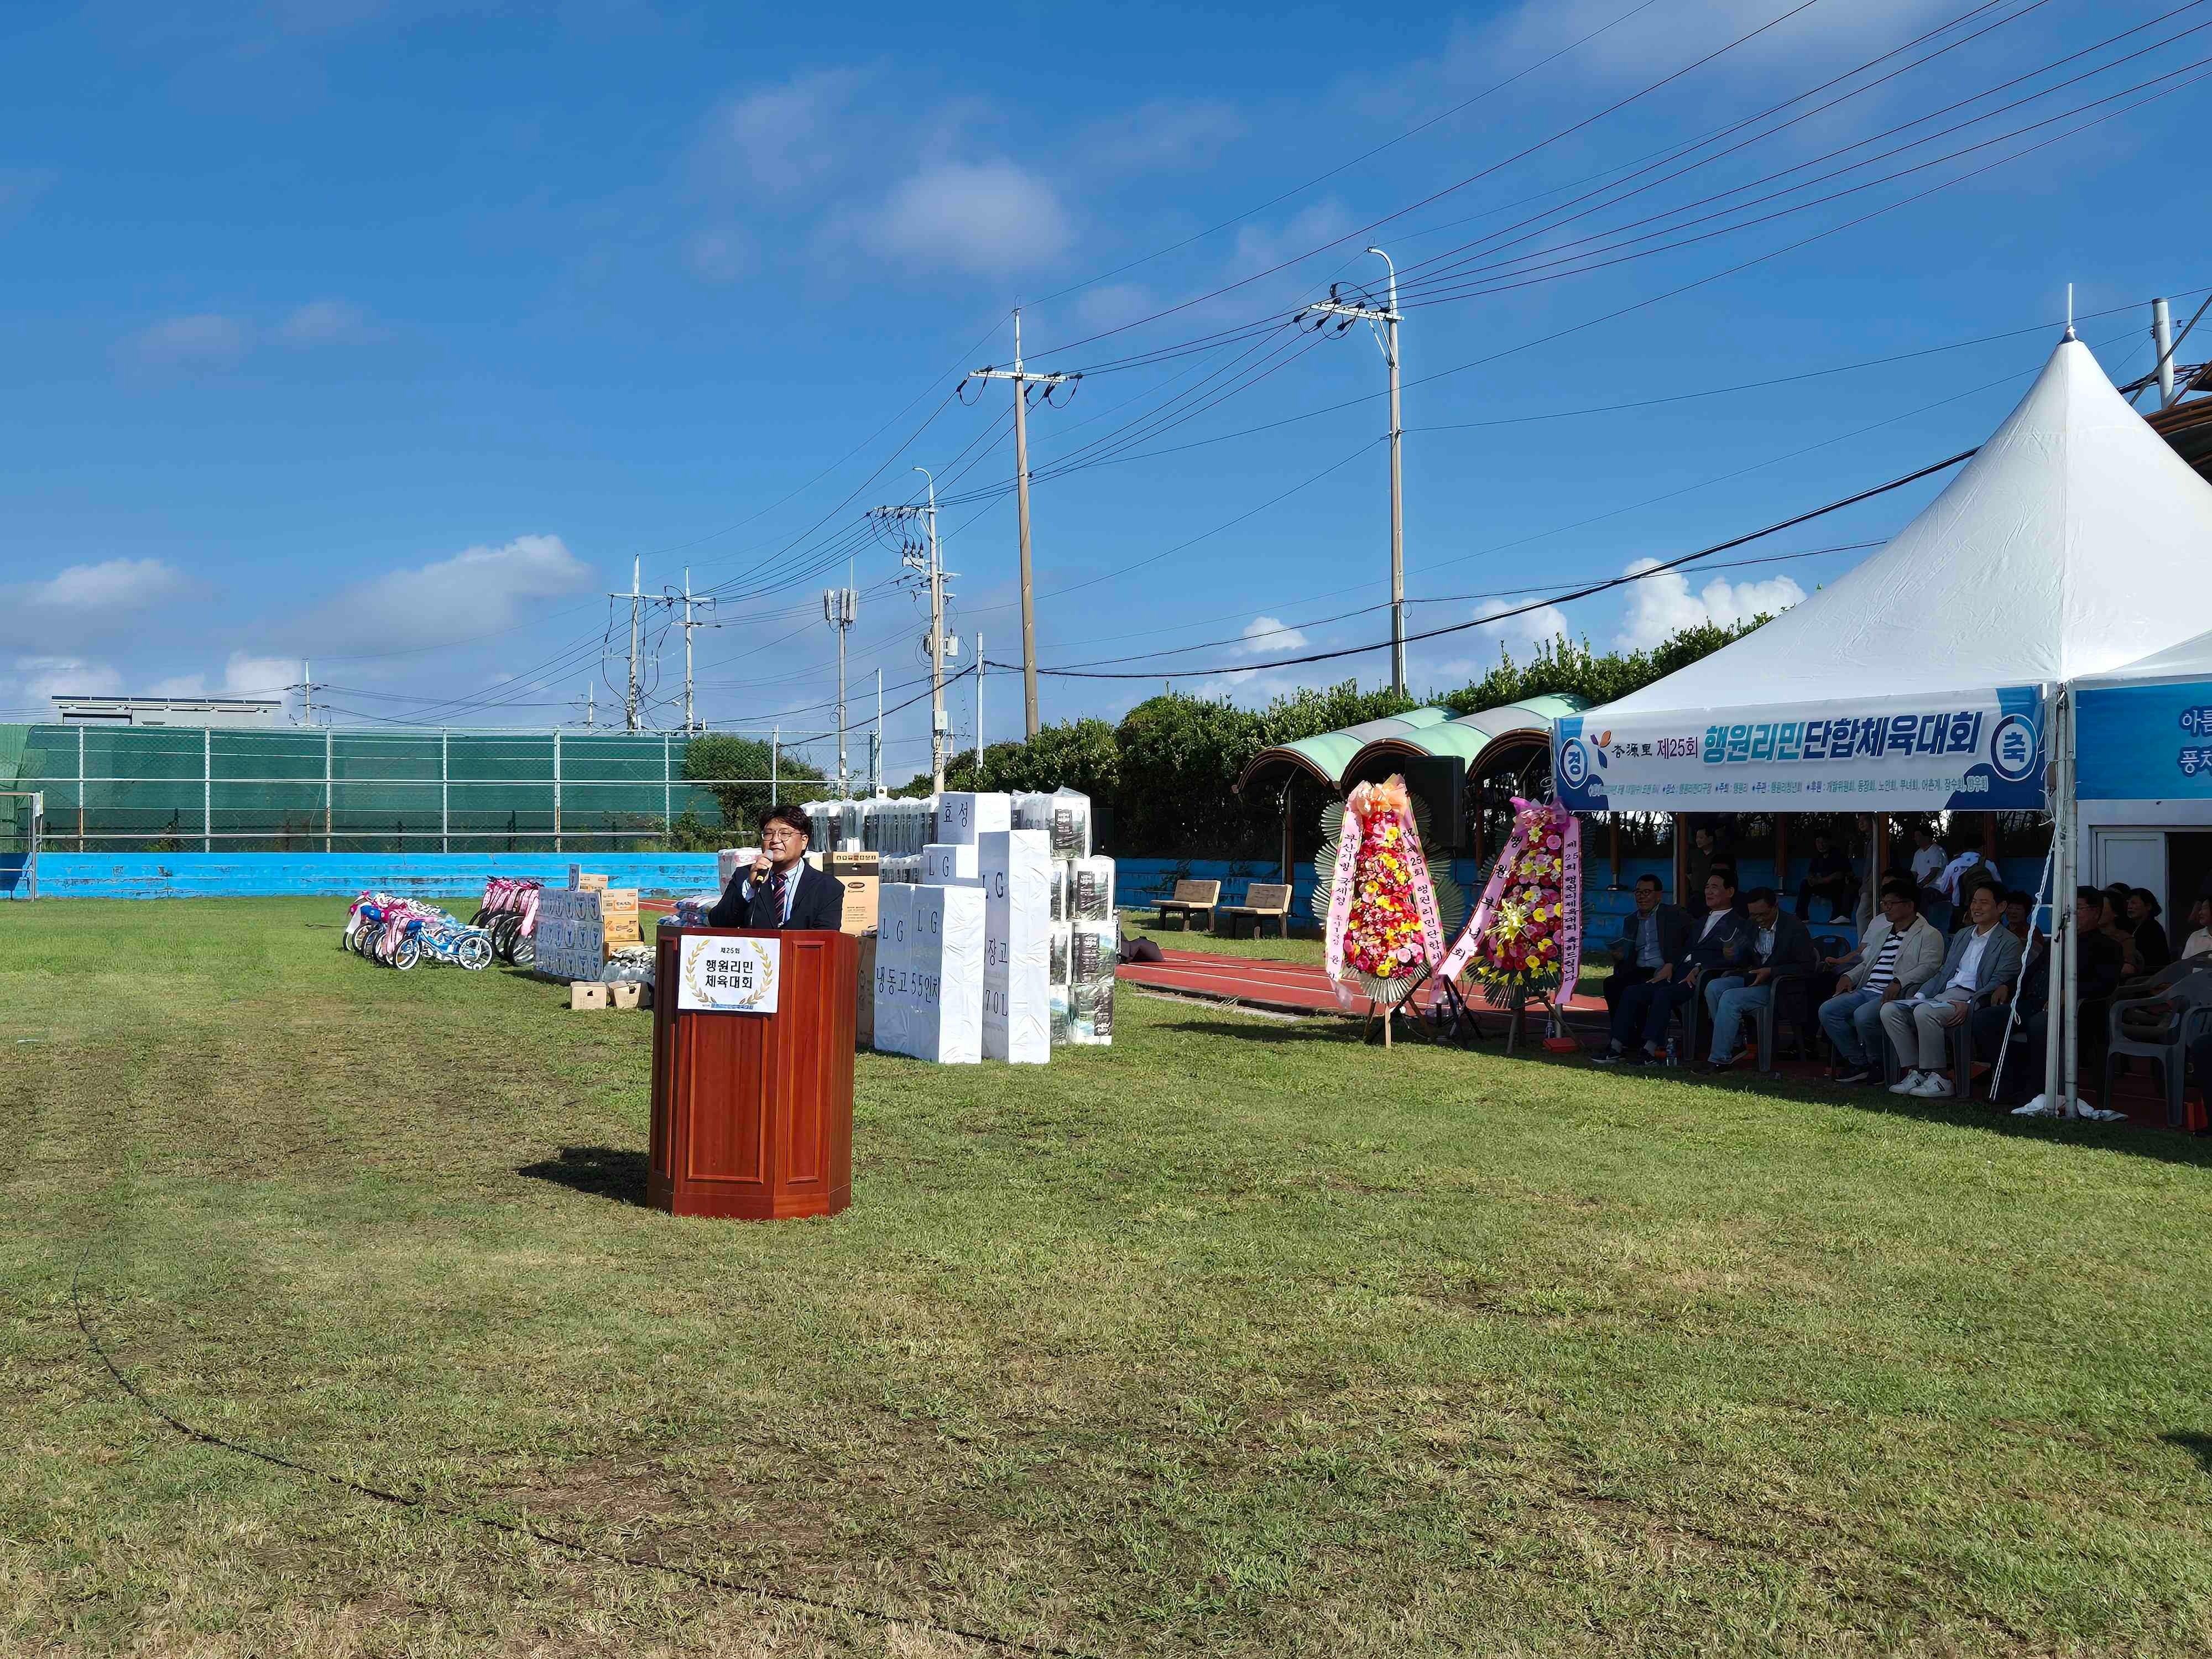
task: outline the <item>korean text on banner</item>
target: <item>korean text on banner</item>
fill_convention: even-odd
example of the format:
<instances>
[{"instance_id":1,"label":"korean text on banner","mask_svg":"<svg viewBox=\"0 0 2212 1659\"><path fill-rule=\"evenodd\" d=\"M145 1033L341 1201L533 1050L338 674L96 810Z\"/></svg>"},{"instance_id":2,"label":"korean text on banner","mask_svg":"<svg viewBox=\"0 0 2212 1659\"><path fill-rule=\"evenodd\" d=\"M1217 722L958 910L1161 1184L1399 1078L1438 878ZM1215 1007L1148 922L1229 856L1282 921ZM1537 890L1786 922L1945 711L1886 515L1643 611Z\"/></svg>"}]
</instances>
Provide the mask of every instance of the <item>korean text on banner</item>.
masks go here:
<instances>
[{"instance_id":1,"label":"korean text on banner","mask_svg":"<svg viewBox=\"0 0 2212 1659\"><path fill-rule=\"evenodd\" d=\"M774 938L687 934L679 942L678 1008L684 1011L769 1014L777 1012L781 963L781 940Z\"/></svg>"},{"instance_id":2,"label":"korean text on banner","mask_svg":"<svg viewBox=\"0 0 2212 1659\"><path fill-rule=\"evenodd\" d=\"M1859 699L1744 709L1656 711L1614 717L1602 708L1554 722L1553 768L1559 801L1572 811L1845 811L2039 810L2045 807L2045 688L2029 684L1927 697Z\"/></svg>"}]
</instances>

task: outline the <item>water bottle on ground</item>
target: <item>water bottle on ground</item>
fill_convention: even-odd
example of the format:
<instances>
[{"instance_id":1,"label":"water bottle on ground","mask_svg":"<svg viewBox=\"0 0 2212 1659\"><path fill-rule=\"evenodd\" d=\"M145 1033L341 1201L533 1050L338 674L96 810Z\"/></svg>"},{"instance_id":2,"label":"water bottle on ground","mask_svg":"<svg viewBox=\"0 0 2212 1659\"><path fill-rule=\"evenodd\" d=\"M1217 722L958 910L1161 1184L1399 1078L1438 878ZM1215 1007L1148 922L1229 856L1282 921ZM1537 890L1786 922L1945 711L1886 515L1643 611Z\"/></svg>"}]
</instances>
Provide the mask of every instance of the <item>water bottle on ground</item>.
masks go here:
<instances>
[{"instance_id":1,"label":"water bottle on ground","mask_svg":"<svg viewBox=\"0 0 2212 1659\"><path fill-rule=\"evenodd\" d=\"M1669 1035L1666 1044L1665 1064L1670 1067L1678 1067L1680 1061L1679 1039Z\"/></svg>"}]
</instances>

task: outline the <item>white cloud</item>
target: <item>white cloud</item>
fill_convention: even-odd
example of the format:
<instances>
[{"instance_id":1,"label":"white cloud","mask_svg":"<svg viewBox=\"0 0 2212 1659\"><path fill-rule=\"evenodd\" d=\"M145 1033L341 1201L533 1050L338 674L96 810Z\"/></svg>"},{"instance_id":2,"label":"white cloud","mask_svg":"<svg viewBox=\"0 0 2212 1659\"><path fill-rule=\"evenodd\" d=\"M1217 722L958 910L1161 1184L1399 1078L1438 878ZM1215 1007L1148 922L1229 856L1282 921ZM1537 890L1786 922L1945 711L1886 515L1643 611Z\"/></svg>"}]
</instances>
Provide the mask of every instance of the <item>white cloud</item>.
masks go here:
<instances>
[{"instance_id":1,"label":"white cloud","mask_svg":"<svg viewBox=\"0 0 2212 1659\"><path fill-rule=\"evenodd\" d=\"M1312 250L1347 236L1358 222L1340 202L1330 198L1304 208L1278 228L1249 223L1239 229L1230 265L1237 274L1252 274L1272 268ZM1373 262L1377 277L1384 273L1380 260Z\"/></svg>"},{"instance_id":2,"label":"white cloud","mask_svg":"<svg viewBox=\"0 0 2212 1659\"><path fill-rule=\"evenodd\" d=\"M785 82L749 92L726 103L712 116L698 158L711 183L745 194L786 195L821 183L844 163L852 136L848 118L857 94L871 77L871 70L840 69L799 75Z\"/></svg>"},{"instance_id":3,"label":"white cloud","mask_svg":"<svg viewBox=\"0 0 2212 1659\"><path fill-rule=\"evenodd\" d=\"M250 347L250 330L240 319L213 313L204 313L170 318L152 325L121 343L116 350L120 363L142 371L190 374L218 373L238 366Z\"/></svg>"},{"instance_id":4,"label":"white cloud","mask_svg":"<svg viewBox=\"0 0 2212 1659\"><path fill-rule=\"evenodd\" d=\"M125 684L119 672L110 665L66 656L24 656L15 659L14 666L21 677L16 686L24 707L39 707L58 695L102 696L120 693Z\"/></svg>"},{"instance_id":5,"label":"white cloud","mask_svg":"<svg viewBox=\"0 0 2212 1659\"><path fill-rule=\"evenodd\" d=\"M1509 599L1495 599L1482 602L1474 615L1486 619L1476 632L1510 649L1518 648L1524 659L1538 645L1549 642L1560 636L1574 637L1568 618L1556 605L1544 605L1534 610L1522 610ZM1513 615L1501 615L1509 611L1518 611Z\"/></svg>"},{"instance_id":6,"label":"white cloud","mask_svg":"<svg viewBox=\"0 0 2212 1659\"><path fill-rule=\"evenodd\" d=\"M592 570L573 555L558 535L522 535L498 546L476 545L448 558L388 573L355 586L279 632L283 642L311 655L314 648L404 627L428 644L441 638L494 632L527 619L531 605L588 588L594 580Z\"/></svg>"},{"instance_id":7,"label":"white cloud","mask_svg":"<svg viewBox=\"0 0 2212 1659\"><path fill-rule=\"evenodd\" d=\"M289 344L305 346L353 341L367 338L371 332L367 315L361 307L342 300L320 300L301 306L289 313L278 326L276 332Z\"/></svg>"},{"instance_id":8,"label":"white cloud","mask_svg":"<svg viewBox=\"0 0 2212 1659\"><path fill-rule=\"evenodd\" d=\"M169 677L156 680L148 688L147 696L173 698L198 698L207 696L205 675L199 673Z\"/></svg>"},{"instance_id":9,"label":"white cloud","mask_svg":"<svg viewBox=\"0 0 2212 1659\"><path fill-rule=\"evenodd\" d=\"M978 162L934 162L895 187L883 206L860 228L863 242L878 254L982 274L1030 270L1056 257L1072 240L1072 226L1049 183L1006 160Z\"/></svg>"},{"instance_id":10,"label":"white cloud","mask_svg":"<svg viewBox=\"0 0 2212 1659\"><path fill-rule=\"evenodd\" d=\"M73 610L114 611L140 610L180 596L189 586L183 574L161 559L110 559L98 563L69 566L49 580L31 586L25 593L31 604Z\"/></svg>"},{"instance_id":11,"label":"white cloud","mask_svg":"<svg viewBox=\"0 0 2212 1659\"><path fill-rule=\"evenodd\" d=\"M1623 649L1648 649L1682 629L1709 623L1731 626L1759 613L1776 613L1802 601L1807 595L1790 577L1733 583L1717 576L1694 594L1685 575L1671 571L1630 585L1628 609L1615 641ZM1632 575L1657 568L1659 561L1644 557L1631 562L1624 574Z\"/></svg>"},{"instance_id":12,"label":"white cloud","mask_svg":"<svg viewBox=\"0 0 2212 1659\"><path fill-rule=\"evenodd\" d=\"M253 656L243 651L233 651L226 665L222 696L283 699L291 685L298 681L301 663L294 659Z\"/></svg>"},{"instance_id":13,"label":"white cloud","mask_svg":"<svg viewBox=\"0 0 2212 1659\"><path fill-rule=\"evenodd\" d=\"M1255 617L1243 630L1243 643L1236 648L1244 654L1262 656L1299 648L1309 643L1309 637L1297 628L1286 626L1276 618L1263 615Z\"/></svg>"},{"instance_id":14,"label":"white cloud","mask_svg":"<svg viewBox=\"0 0 2212 1659\"><path fill-rule=\"evenodd\" d=\"M1127 174L1169 170L1194 170L1212 167L1224 147L1244 135L1248 128L1242 116L1231 106L1217 101L1181 103L1160 100L1090 126L1077 144L1085 162L1093 172Z\"/></svg>"},{"instance_id":15,"label":"white cloud","mask_svg":"<svg viewBox=\"0 0 2212 1659\"><path fill-rule=\"evenodd\" d=\"M1110 283L1089 289L1075 303L1076 316L1085 328L1095 331L1113 329L1141 318L1159 308L1159 301L1142 285Z\"/></svg>"}]
</instances>

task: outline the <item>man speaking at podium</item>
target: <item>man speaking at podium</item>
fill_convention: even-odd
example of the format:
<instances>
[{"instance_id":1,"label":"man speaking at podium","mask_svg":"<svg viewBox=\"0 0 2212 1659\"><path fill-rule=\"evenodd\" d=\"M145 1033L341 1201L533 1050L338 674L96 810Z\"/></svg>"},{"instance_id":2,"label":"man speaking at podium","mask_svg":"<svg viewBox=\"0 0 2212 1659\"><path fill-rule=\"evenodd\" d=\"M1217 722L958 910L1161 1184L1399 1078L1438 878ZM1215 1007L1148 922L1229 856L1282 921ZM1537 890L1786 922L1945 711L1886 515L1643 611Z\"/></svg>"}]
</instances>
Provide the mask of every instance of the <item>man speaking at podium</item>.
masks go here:
<instances>
[{"instance_id":1,"label":"man speaking at podium","mask_svg":"<svg viewBox=\"0 0 2212 1659\"><path fill-rule=\"evenodd\" d=\"M808 866L805 859L811 836L810 821L800 806L787 805L771 808L762 824L763 853L749 869L735 872L720 899L708 915L710 927L763 930L841 930L843 915L842 883Z\"/></svg>"}]
</instances>

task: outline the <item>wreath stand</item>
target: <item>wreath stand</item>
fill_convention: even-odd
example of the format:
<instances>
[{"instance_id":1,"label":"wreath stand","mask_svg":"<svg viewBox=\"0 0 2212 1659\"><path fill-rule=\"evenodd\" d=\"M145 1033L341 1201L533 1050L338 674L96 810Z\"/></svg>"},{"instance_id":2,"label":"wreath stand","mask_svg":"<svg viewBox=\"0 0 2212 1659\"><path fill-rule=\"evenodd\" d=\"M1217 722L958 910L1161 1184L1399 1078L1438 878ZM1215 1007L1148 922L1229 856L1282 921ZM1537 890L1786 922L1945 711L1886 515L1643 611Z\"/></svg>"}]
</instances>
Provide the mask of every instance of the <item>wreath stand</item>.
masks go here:
<instances>
[{"instance_id":1,"label":"wreath stand","mask_svg":"<svg viewBox=\"0 0 2212 1659\"><path fill-rule=\"evenodd\" d=\"M1375 1022L1379 1018L1382 1024L1382 1044L1386 1049L1392 1047L1392 1029L1396 1013L1414 999L1421 986L1432 976L1431 969L1425 968L1419 975L1407 981L1404 990L1393 996L1380 999L1373 994L1374 981L1365 980L1364 988L1369 1005L1368 1014L1363 1024L1362 1042L1372 1041L1371 1033Z\"/></svg>"}]
</instances>

